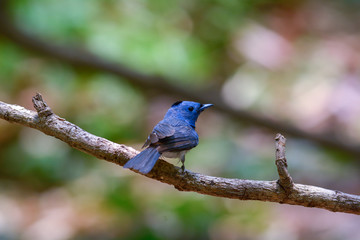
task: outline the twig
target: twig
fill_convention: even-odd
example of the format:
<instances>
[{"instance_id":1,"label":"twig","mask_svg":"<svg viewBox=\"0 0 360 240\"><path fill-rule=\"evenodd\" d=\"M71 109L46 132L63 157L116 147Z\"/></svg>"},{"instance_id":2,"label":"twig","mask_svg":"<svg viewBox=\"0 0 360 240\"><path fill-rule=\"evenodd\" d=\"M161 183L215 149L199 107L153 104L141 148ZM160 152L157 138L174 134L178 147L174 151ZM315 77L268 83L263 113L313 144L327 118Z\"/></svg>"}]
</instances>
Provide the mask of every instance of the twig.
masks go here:
<instances>
[{"instance_id":1,"label":"twig","mask_svg":"<svg viewBox=\"0 0 360 240\"><path fill-rule=\"evenodd\" d=\"M286 139L282 134L278 133L275 138L276 152L276 158L275 162L277 167L279 177L279 181L278 182L283 189L288 193L291 191L294 185L293 181L287 169L287 161L285 155L285 149Z\"/></svg>"},{"instance_id":2,"label":"twig","mask_svg":"<svg viewBox=\"0 0 360 240\"><path fill-rule=\"evenodd\" d=\"M143 89L150 89L174 96L178 96L192 100L205 103L210 102L214 104L218 110L241 121L269 129L275 132L280 132L297 137L306 139L325 147L342 151L348 154L351 154L359 159L360 153L360 148L359 144L354 144L349 141L340 140L334 137L330 137L325 134L317 134L304 131L296 127L280 121L275 121L269 118L244 110L237 110L228 105L223 101L219 92L213 89L207 90L194 89L179 85L174 84L174 80L166 80L158 76L147 75L129 68L124 65L108 61L86 51L66 46L57 45L51 42L42 40L27 33L16 26L8 15L7 8L7 1L0 0L0 34L22 47L31 51L51 57L75 66L97 71L102 71L113 74L120 77Z\"/></svg>"},{"instance_id":3,"label":"twig","mask_svg":"<svg viewBox=\"0 0 360 240\"><path fill-rule=\"evenodd\" d=\"M204 175L187 171L186 174L182 174L179 168L172 165L165 161L160 160L146 177L151 178L172 185L177 189L181 191L191 191L214 196L244 200L252 200L267 201L327 209L331 211L351 213L360 215L360 196L343 193L338 191L330 190L314 186L298 184L293 184L290 192L284 191L276 181L261 181L223 178ZM117 144L100 137L90 134L77 126L54 114L43 100L39 93L32 99L37 112L31 111L19 106L0 102L0 118L12 122L40 130L46 134L57 138L67 143L72 147L99 158L122 166L138 152L132 148L121 144ZM286 173L285 175L279 171L280 179L286 179ZM287 185L282 183L282 185L285 189ZM278 159L283 159L280 154ZM284 150L278 150L283 154ZM280 180L285 182L288 180Z\"/></svg>"}]
</instances>

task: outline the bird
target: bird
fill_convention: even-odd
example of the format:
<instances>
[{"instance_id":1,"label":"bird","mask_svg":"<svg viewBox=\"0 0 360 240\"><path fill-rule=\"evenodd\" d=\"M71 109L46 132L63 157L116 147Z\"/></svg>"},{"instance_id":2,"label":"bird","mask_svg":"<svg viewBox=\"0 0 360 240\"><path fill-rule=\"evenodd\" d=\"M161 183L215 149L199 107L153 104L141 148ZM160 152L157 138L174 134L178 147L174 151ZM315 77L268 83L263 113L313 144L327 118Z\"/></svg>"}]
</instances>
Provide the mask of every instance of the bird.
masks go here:
<instances>
[{"instance_id":1,"label":"bird","mask_svg":"<svg viewBox=\"0 0 360 240\"><path fill-rule=\"evenodd\" d=\"M150 173L160 156L171 158L179 158L182 163L181 169L184 174L185 168L185 154L191 149L197 146L199 142L199 138L195 128L195 124L201 112L210 107L214 104L202 104L197 102L187 101L177 101L169 108L163 119L155 126L145 142L142 148L146 148L137 155L128 161L124 166L124 168L134 169L144 174Z\"/></svg>"}]
</instances>

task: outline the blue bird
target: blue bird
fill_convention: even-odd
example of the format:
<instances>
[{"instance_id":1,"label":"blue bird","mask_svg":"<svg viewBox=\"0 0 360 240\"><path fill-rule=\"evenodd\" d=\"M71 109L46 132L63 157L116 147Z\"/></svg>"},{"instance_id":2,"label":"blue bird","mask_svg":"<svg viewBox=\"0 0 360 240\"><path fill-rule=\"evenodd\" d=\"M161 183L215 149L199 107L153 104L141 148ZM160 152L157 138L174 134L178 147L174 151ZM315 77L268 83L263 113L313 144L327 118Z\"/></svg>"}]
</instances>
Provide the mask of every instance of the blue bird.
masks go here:
<instances>
[{"instance_id":1,"label":"blue bird","mask_svg":"<svg viewBox=\"0 0 360 240\"><path fill-rule=\"evenodd\" d=\"M173 104L167 112L163 120L156 125L144 144L142 148L147 147L147 148L127 162L123 167L137 170L142 173L146 174L151 171L160 156L172 158L180 158L182 165L182 170L184 173L185 167L184 163L185 161L185 156L186 152L198 145L199 140L197 132L195 130L195 123L197 120L200 113L207 108L213 106L212 104L201 104L196 102L186 101L178 101Z\"/></svg>"}]
</instances>

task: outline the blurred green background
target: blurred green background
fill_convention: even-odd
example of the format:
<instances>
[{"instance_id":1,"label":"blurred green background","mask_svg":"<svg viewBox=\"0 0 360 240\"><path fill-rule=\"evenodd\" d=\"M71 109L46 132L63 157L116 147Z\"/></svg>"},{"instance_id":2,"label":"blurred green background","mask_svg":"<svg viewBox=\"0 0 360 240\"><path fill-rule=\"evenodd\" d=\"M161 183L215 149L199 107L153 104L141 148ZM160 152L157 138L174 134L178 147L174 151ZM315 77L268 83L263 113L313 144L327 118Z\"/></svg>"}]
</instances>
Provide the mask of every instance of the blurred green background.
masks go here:
<instances>
[{"instance_id":1,"label":"blurred green background","mask_svg":"<svg viewBox=\"0 0 360 240\"><path fill-rule=\"evenodd\" d=\"M10 2L9 14L21 29L50 43L86 49L105 59L122 64L142 73L163 76L171 82L198 89L217 88L228 105L289 123L309 132L330 133L355 143L360 143L360 17L358 13L360 0L326 1L280 1L260 0L256 1L216 0L203 1L89 0L15 0ZM47 240L84 239L290 239L360 239L360 218L353 215L272 203L224 199L177 191L171 186L151 180L115 165L95 159L37 131L0 120L0 240L27 239ZM0 101L23 106L32 109L31 97L37 92L41 93L54 112L93 134L140 149L148 134L173 102L180 99L164 93L154 93L153 89L139 89L126 80L105 72L95 72L78 68L63 62L28 51L0 34ZM236 121L210 108L200 116L197 126L201 143L187 155L186 169L214 176L266 180L275 180L277 176L274 160L274 132ZM308 141L289 137L283 132L288 139L287 153L290 172L296 182L360 194L360 159L343 153L321 148Z\"/></svg>"}]
</instances>

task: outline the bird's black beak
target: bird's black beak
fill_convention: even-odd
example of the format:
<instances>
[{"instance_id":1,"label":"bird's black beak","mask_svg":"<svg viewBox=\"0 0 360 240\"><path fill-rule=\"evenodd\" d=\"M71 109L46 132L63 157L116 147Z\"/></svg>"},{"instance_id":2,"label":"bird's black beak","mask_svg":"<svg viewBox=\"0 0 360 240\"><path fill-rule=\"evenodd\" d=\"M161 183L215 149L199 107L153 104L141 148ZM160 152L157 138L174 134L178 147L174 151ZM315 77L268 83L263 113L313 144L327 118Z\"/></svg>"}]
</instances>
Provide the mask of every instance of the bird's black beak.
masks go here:
<instances>
[{"instance_id":1,"label":"bird's black beak","mask_svg":"<svg viewBox=\"0 0 360 240\"><path fill-rule=\"evenodd\" d=\"M210 107L214 105L212 104L202 104L200 108L199 109L200 112L204 111L205 109Z\"/></svg>"}]
</instances>

